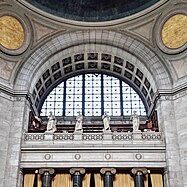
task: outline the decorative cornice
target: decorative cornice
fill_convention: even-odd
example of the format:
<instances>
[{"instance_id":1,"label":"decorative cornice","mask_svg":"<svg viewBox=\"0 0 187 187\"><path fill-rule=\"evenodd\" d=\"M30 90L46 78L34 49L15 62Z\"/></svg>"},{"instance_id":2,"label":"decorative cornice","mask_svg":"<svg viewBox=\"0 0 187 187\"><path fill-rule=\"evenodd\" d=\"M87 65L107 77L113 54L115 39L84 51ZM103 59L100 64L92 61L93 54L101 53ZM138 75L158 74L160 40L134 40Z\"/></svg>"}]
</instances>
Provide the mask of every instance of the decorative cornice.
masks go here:
<instances>
[{"instance_id":1,"label":"decorative cornice","mask_svg":"<svg viewBox=\"0 0 187 187\"><path fill-rule=\"evenodd\" d=\"M182 92L187 91L187 82L185 82L185 83L175 87L171 89L161 89L157 90L156 97L154 98L158 97L165 96L174 96Z\"/></svg>"},{"instance_id":2,"label":"decorative cornice","mask_svg":"<svg viewBox=\"0 0 187 187\"><path fill-rule=\"evenodd\" d=\"M34 102L32 94L30 93L26 90L15 90L12 88L5 86L1 84L0 85L0 96L1 94L2 93L7 94L5 95L15 98L19 98L15 100L17 101L21 101L21 98L27 98L25 99L29 102L31 110L36 114L38 113L38 112L35 107L35 105L33 105Z\"/></svg>"}]
</instances>

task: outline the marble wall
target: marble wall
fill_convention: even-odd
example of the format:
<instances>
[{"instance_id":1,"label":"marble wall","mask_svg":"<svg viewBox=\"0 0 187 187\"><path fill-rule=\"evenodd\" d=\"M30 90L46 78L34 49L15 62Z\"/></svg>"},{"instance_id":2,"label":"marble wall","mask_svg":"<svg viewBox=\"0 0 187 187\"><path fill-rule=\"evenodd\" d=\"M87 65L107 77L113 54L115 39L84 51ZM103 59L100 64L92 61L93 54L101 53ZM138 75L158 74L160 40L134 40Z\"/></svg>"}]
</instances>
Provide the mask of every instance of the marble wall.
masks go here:
<instances>
[{"instance_id":1,"label":"marble wall","mask_svg":"<svg viewBox=\"0 0 187 187\"><path fill-rule=\"evenodd\" d=\"M3 94L1 92L0 103L0 112L1 120L0 141L0 152L1 150L0 159L0 165L1 175L0 179L1 181L0 186L3 187L10 187L17 186L20 160L21 147L22 135L24 127L24 124L27 124L28 120L28 107L27 102L25 98L25 96L21 97L13 97L9 95Z\"/></svg>"},{"instance_id":2,"label":"marble wall","mask_svg":"<svg viewBox=\"0 0 187 187\"><path fill-rule=\"evenodd\" d=\"M186 176L187 168L187 104L186 106L187 100L187 95L182 96L184 97L180 97L174 101L174 104L177 129L177 133L179 149L179 155L178 155L180 159L181 164L181 168L178 168L181 170L182 174L183 182L185 183L182 185L187 186L187 180Z\"/></svg>"},{"instance_id":3,"label":"marble wall","mask_svg":"<svg viewBox=\"0 0 187 187\"><path fill-rule=\"evenodd\" d=\"M0 117L1 121L0 126L0 169L1 173L0 178L0 187L4 187L2 180L3 181L4 181L6 173L6 168L8 157L7 158L8 153L9 143L9 137L10 129L12 124L11 120L12 116L12 110L13 102L11 98L6 96L6 95L1 93L0 98Z\"/></svg>"}]
</instances>

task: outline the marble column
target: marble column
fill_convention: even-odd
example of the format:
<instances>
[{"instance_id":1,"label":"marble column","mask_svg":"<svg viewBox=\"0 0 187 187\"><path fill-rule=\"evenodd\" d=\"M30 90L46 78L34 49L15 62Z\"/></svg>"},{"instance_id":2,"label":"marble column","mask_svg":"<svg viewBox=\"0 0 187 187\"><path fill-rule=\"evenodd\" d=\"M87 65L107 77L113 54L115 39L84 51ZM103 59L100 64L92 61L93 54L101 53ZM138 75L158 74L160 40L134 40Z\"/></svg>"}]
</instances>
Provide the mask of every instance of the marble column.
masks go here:
<instances>
[{"instance_id":1,"label":"marble column","mask_svg":"<svg viewBox=\"0 0 187 187\"><path fill-rule=\"evenodd\" d=\"M144 187L144 175L147 174L148 170L145 168L134 168L130 171L134 174L135 187Z\"/></svg>"},{"instance_id":2,"label":"marble column","mask_svg":"<svg viewBox=\"0 0 187 187\"><path fill-rule=\"evenodd\" d=\"M85 169L83 168L71 168L69 172L70 172L71 175L73 175L73 187L82 187L82 177L85 173Z\"/></svg>"},{"instance_id":3,"label":"marble column","mask_svg":"<svg viewBox=\"0 0 187 187\"><path fill-rule=\"evenodd\" d=\"M116 169L114 168L102 168L100 171L101 174L103 174L104 183L104 187L113 187L113 175L117 174L116 173Z\"/></svg>"},{"instance_id":4,"label":"marble column","mask_svg":"<svg viewBox=\"0 0 187 187\"><path fill-rule=\"evenodd\" d=\"M43 169L39 169L39 174L43 175L42 176L42 187L51 187L51 180L54 173L55 172L54 169L50 168L41 168Z\"/></svg>"}]
</instances>

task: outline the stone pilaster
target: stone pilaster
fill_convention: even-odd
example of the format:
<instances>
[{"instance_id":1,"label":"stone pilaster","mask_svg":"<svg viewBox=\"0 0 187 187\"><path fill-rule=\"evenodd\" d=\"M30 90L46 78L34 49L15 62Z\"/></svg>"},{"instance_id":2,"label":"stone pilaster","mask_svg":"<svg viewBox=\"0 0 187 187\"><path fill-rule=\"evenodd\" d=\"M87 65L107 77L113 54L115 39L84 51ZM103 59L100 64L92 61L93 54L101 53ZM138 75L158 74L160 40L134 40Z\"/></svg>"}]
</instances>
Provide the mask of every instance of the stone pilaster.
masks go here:
<instances>
[{"instance_id":1,"label":"stone pilaster","mask_svg":"<svg viewBox=\"0 0 187 187\"><path fill-rule=\"evenodd\" d=\"M164 168L163 179L164 177L164 187L169 187L168 176L168 172L167 168Z\"/></svg>"},{"instance_id":2,"label":"stone pilaster","mask_svg":"<svg viewBox=\"0 0 187 187\"><path fill-rule=\"evenodd\" d=\"M104 187L113 187L113 175L117 174L116 173L116 169L114 168L102 168L100 171L102 175L103 173L104 183Z\"/></svg>"},{"instance_id":3,"label":"stone pilaster","mask_svg":"<svg viewBox=\"0 0 187 187\"><path fill-rule=\"evenodd\" d=\"M182 103L178 103L177 108L177 109L174 108L174 104L171 98L162 96L160 100L157 105L158 117L158 121L163 130L165 135L166 149L166 164L168 171L168 182L170 187L179 187L177 186L183 187L183 176L182 178L183 173L181 170L182 166L181 163L182 159L180 157L180 151L179 149L180 145L177 132L178 132L176 118L176 116L181 115L179 114L184 115L183 112L185 111L184 108L179 108L179 106L182 106L185 101L182 101ZM187 119L181 116L180 117L180 121L184 122L184 125L186 120ZM185 132L184 127L181 132Z\"/></svg>"},{"instance_id":4,"label":"stone pilaster","mask_svg":"<svg viewBox=\"0 0 187 187\"><path fill-rule=\"evenodd\" d=\"M19 169L18 182L18 187L23 187L23 169L21 168Z\"/></svg>"}]
</instances>

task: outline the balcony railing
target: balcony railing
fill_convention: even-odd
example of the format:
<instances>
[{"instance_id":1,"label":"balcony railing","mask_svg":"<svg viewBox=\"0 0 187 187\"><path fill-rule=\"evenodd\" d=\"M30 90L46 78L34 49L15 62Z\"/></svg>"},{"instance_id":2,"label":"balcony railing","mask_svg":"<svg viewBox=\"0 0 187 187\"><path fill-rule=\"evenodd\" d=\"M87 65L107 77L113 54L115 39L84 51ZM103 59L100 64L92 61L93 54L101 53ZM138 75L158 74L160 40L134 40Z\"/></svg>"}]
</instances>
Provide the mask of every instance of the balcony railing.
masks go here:
<instances>
[{"instance_id":1,"label":"balcony railing","mask_svg":"<svg viewBox=\"0 0 187 187\"><path fill-rule=\"evenodd\" d=\"M165 144L164 137L162 132L152 132L154 131L146 132L107 132L93 133L77 132L71 133L67 132L61 133L53 133L49 132L41 133L25 133L23 137L22 145L21 149L22 153L21 160L21 166L27 168L34 167L46 167L46 165L50 167L84 167L88 168L93 167L100 167L98 166L106 167L110 166L123 168L128 167L145 167L145 165L151 167L165 167Z\"/></svg>"},{"instance_id":2,"label":"balcony railing","mask_svg":"<svg viewBox=\"0 0 187 187\"><path fill-rule=\"evenodd\" d=\"M82 144L87 143L92 143L97 144L97 142L105 144L105 143L116 144L130 143L133 144L145 143L156 144L163 144L164 142L163 133L161 132L154 132L149 132L113 132L93 133L84 133L80 132L70 133L47 133L49 132L43 133L25 133L23 138L24 140L24 144L28 144L36 142L43 142L49 143L49 141L53 142L53 144L60 142L63 144L70 143L78 143Z\"/></svg>"}]
</instances>

